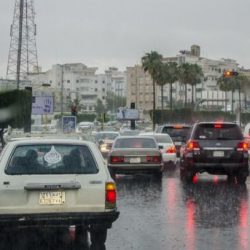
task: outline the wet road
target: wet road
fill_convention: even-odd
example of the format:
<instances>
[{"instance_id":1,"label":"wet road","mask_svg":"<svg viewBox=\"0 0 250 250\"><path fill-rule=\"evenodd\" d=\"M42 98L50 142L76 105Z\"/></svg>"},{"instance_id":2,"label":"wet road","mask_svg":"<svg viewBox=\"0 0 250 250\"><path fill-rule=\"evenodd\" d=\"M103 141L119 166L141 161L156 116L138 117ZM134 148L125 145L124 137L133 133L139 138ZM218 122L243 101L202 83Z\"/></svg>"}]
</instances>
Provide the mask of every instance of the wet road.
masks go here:
<instances>
[{"instance_id":1,"label":"wet road","mask_svg":"<svg viewBox=\"0 0 250 250\"><path fill-rule=\"evenodd\" d=\"M195 179L193 184L185 185L180 181L178 171L163 175L161 183L146 176L119 176L117 181L118 191L118 206L121 213L119 219L113 225L112 229L109 230L106 246L107 250L126 250L130 249L141 250L150 250L154 249L159 250L174 249L178 250L182 249L191 250L219 250L223 249L242 250L246 250L250 249L249 209L248 188L250 185L249 179L246 186L242 186L232 183L228 183L224 177L211 176L206 174L200 175Z\"/></svg>"},{"instance_id":2,"label":"wet road","mask_svg":"<svg viewBox=\"0 0 250 250\"><path fill-rule=\"evenodd\" d=\"M208 174L200 175L195 179L193 184L183 184L180 180L179 175L179 171L164 173L164 175L161 182L149 176L118 176L117 182L118 192L118 205L120 213L119 219L114 223L112 228L108 232L108 236L106 244L106 250L183 250L250 250L249 207L248 190L250 186L250 177L246 186L242 186L232 183L228 183L224 177L209 176ZM0 249L39 249L43 250L54 249L85 249L82 247L73 247L69 242L69 236L59 232L60 240L55 241L55 235L48 232L49 238L43 238L35 232L21 232L16 239L14 234L6 236L0 238Z\"/></svg>"}]
</instances>

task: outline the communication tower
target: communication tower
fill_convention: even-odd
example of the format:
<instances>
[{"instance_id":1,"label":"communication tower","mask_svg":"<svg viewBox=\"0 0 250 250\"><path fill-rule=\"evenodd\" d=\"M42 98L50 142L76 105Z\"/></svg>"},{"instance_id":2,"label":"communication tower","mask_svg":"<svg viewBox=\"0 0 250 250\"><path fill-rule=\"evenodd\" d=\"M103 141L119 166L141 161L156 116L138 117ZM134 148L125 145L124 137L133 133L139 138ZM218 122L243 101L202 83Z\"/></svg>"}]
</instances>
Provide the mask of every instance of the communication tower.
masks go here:
<instances>
[{"instance_id":1,"label":"communication tower","mask_svg":"<svg viewBox=\"0 0 250 250\"><path fill-rule=\"evenodd\" d=\"M27 80L27 75L32 72L33 73L39 73L37 54L36 41L36 30L35 17L34 4L33 0L15 0L14 15L12 24L10 30L11 41L10 44L8 60L7 71L6 75L7 79L13 79L17 81L17 88L19 89L20 80Z\"/></svg>"}]
</instances>

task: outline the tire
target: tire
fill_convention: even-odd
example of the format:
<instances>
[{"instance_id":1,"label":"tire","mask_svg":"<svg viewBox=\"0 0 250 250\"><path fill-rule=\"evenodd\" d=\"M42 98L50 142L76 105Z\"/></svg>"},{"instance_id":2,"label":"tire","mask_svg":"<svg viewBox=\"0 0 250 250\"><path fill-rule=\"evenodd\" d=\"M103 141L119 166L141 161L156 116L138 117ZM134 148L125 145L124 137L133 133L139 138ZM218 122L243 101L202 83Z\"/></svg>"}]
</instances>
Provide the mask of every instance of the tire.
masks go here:
<instances>
[{"instance_id":1,"label":"tire","mask_svg":"<svg viewBox=\"0 0 250 250\"><path fill-rule=\"evenodd\" d=\"M239 173L235 176L238 184L245 184L247 177L244 173L241 172Z\"/></svg>"},{"instance_id":2,"label":"tire","mask_svg":"<svg viewBox=\"0 0 250 250\"><path fill-rule=\"evenodd\" d=\"M73 250L74 249L87 249L89 248L88 235L88 231L84 228L81 226L76 226L74 246Z\"/></svg>"},{"instance_id":3,"label":"tire","mask_svg":"<svg viewBox=\"0 0 250 250\"><path fill-rule=\"evenodd\" d=\"M112 179L115 180L116 179L116 175L115 170L114 170L110 168L109 167L109 172Z\"/></svg>"},{"instance_id":4,"label":"tire","mask_svg":"<svg viewBox=\"0 0 250 250\"><path fill-rule=\"evenodd\" d=\"M102 229L98 230L90 231L90 236L92 245L98 244L99 243L104 244L106 242L107 236L107 229Z\"/></svg>"},{"instance_id":5,"label":"tire","mask_svg":"<svg viewBox=\"0 0 250 250\"><path fill-rule=\"evenodd\" d=\"M195 173L193 173L193 172L181 169L180 170L180 176L181 180L182 180L186 182L192 182L193 180L193 176L194 178Z\"/></svg>"}]
</instances>

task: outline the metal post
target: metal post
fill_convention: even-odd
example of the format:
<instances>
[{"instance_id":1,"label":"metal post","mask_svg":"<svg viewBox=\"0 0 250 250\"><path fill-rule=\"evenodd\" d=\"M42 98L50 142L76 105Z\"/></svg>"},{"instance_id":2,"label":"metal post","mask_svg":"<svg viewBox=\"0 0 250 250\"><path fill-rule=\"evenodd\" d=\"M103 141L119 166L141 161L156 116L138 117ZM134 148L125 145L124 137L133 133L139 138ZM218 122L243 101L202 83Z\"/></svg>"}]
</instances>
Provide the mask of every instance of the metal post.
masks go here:
<instances>
[{"instance_id":1,"label":"metal post","mask_svg":"<svg viewBox=\"0 0 250 250\"><path fill-rule=\"evenodd\" d=\"M63 97L64 83L64 68L63 67L65 66L61 65L61 118L63 115L63 103L64 99L63 101L64 98Z\"/></svg>"},{"instance_id":2,"label":"metal post","mask_svg":"<svg viewBox=\"0 0 250 250\"><path fill-rule=\"evenodd\" d=\"M24 4L24 0L20 0L20 4L19 9L20 13L19 18L19 30L18 43L17 66L17 73L16 77L17 83L17 89L19 89L20 79L20 73L21 61L22 45L22 41L23 25L23 14Z\"/></svg>"}]
</instances>

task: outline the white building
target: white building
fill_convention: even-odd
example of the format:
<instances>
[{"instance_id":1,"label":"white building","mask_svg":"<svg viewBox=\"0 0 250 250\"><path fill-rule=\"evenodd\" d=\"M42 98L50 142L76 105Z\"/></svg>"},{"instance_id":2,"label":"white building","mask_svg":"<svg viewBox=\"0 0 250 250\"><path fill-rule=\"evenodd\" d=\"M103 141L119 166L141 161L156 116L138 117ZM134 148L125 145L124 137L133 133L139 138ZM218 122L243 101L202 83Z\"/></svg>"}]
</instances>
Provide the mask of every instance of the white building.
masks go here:
<instances>
[{"instance_id":1,"label":"white building","mask_svg":"<svg viewBox=\"0 0 250 250\"><path fill-rule=\"evenodd\" d=\"M32 86L50 85L50 87L53 92L55 99L55 111L60 111L69 112L72 102L77 101L79 102L79 106L78 110L85 112L94 112L96 103L98 99L102 100L103 104L106 104L106 92L107 87L106 80L106 76L103 74L96 74L97 68L95 67L88 67L81 63L75 63L73 64L53 65L51 69L45 72L35 76L34 74L30 75L30 79L34 85Z\"/></svg>"},{"instance_id":2,"label":"white building","mask_svg":"<svg viewBox=\"0 0 250 250\"><path fill-rule=\"evenodd\" d=\"M216 60L200 57L200 47L197 45L192 45L190 51L186 50L181 50L177 56L173 57L167 57L163 59L163 62L175 62L179 65L185 63L196 64L200 66L203 72L204 76L204 80L200 83L196 85L194 95L194 100L198 109L200 105L201 106L205 106L211 109L217 109L224 106L225 100L231 101L231 96L223 91L219 90L217 83L218 78L223 75L224 70L238 70L238 64L235 60L229 59L224 59ZM178 103L184 102L185 94L184 87L180 82L175 82L173 90L173 99ZM187 85L187 101L191 103L191 85ZM169 91L169 87L170 86L166 85L165 90L166 95ZM168 96L166 99L168 100Z\"/></svg>"},{"instance_id":3,"label":"white building","mask_svg":"<svg viewBox=\"0 0 250 250\"><path fill-rule=\"evenodd\" d=\"M110 91L114 93L118 96L125 97L126 95L126 72L122 72L117 69L119 68L111 67L109 69L105 71L105 74L107 78L107 91Z\"/></svg>"}]
</instances>

